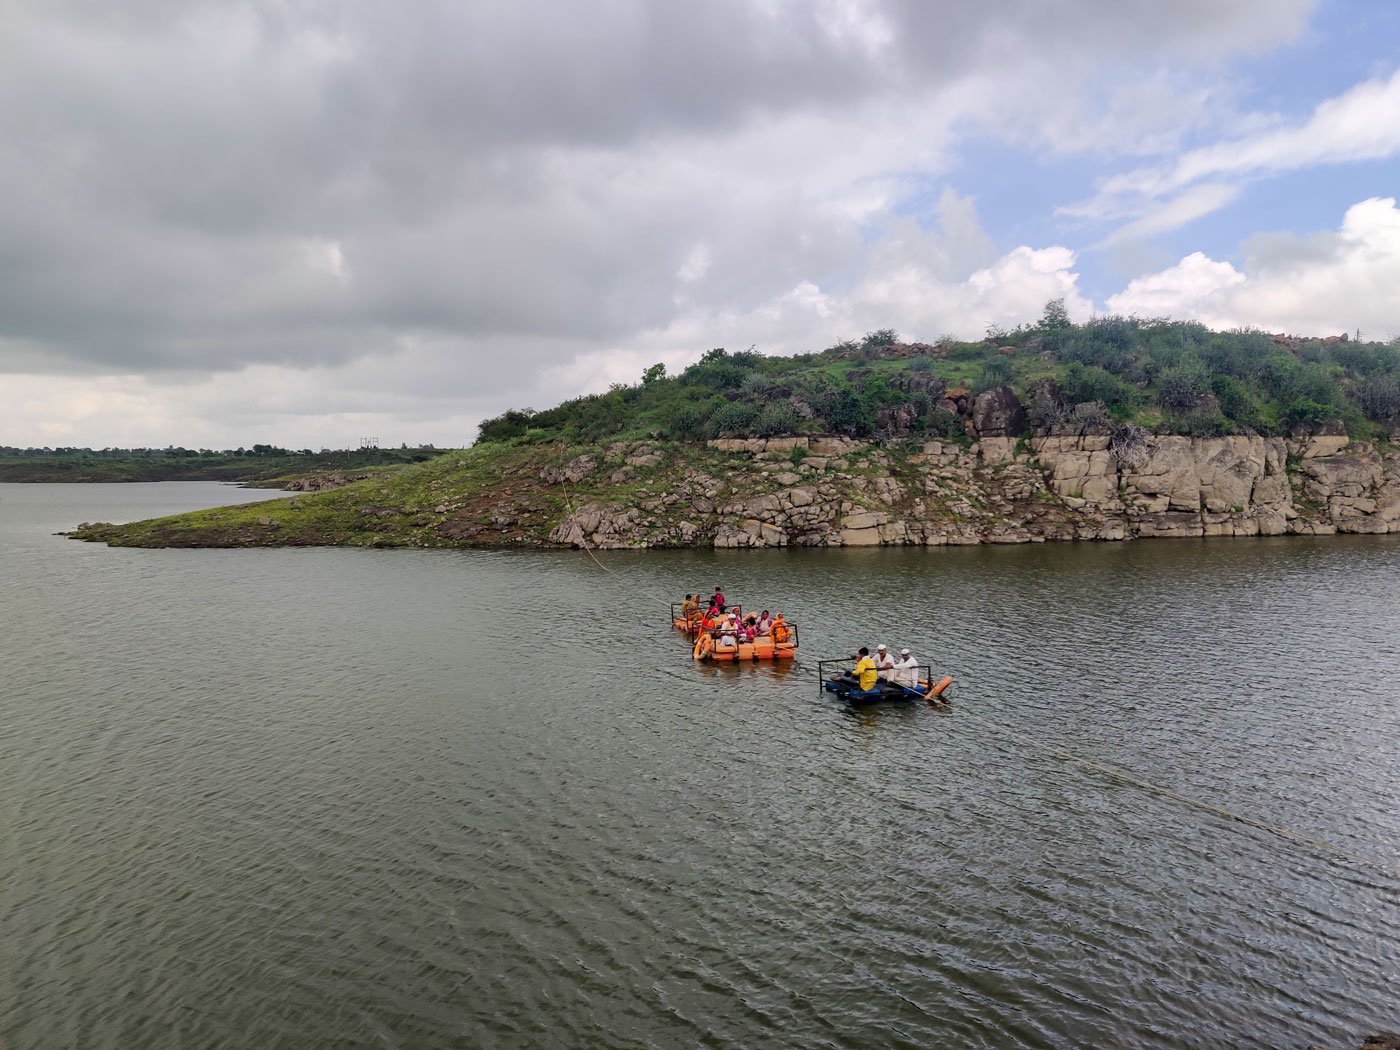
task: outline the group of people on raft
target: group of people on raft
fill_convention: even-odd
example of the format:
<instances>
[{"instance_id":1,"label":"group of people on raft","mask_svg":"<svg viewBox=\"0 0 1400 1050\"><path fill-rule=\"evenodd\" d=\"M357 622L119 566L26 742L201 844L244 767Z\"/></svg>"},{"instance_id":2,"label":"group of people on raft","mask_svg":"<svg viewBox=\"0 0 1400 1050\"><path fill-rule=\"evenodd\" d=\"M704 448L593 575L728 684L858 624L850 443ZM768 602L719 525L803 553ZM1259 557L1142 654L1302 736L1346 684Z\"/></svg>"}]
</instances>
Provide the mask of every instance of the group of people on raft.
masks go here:
<instances>
[{"instance_id":1,"label":"group of people on raft","mask_svg":"<svg viewBox=\"0 0 1400 1050\"><path fill-rule=\"evenodd\" d=\"M698 591L694 594L686 593L681 608L683 617L688 620L700 618L702 612L711 617L717 614L724 614L727 608L725 596L721 588L717 586L708 601L703 601Z\"/></svg>"},{"instance_id":2,"label":"group of people on raft","mask_svg":"<svg viewBox=\"0 0 1400 1050\"><path fill-rule=\"evenodd\" d=\"M876 654L872 657L867 647L862 646L857 652L857 662L847 678L851 684L866 692L872 691L880 680L909 689L919 689L919 664L908 648L901 649L898 661L884 643L877 645Z\"/></svg>"},{"instance_id":3,"label":"group of people on raft","mask_svg":"<svg viewBox=\"0 0 1400 1050\"><path fill-rule=\"evenodd\" d=\"M699 631L710 634L724 644L751 643L757 638L771 637L775 644L783 644L790 640L791 632L782 613L772 614L766 609L758 614L750 613L745 616L728 610L724 594L717 586L706 607L698 594L686 594L681 609L683 619Z\"/></svg>"}]
</instances>

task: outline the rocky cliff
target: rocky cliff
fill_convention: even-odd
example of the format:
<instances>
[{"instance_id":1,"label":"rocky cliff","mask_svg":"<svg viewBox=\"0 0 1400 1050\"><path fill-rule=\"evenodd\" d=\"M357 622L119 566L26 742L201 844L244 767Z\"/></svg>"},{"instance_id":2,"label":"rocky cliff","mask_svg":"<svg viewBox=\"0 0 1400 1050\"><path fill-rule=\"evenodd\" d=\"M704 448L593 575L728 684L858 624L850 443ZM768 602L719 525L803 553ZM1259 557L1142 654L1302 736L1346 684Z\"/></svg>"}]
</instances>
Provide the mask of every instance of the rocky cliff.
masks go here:
<instances>
[{"instance_id":1,"label":"rocky cliff","mask_svg":"<svg viewBox=\"0 0 1400 1050\"><path fill-rule=\"evenodd\" d=\"M1004 435L993 404L978 438L969 441L863 442L839 436L716 440L703 444L627 440L569 450L558 445L481 445L400 471L297 496L280 503L229 507L127 525L84 525L75 536L133 546L242 546L333 545L443 547L717 547L932 545L1211 536L1400 532L1400 451L1335 436L1193 438L1120 428L1104 434L1058 429L1028 437Z\"/></svg>"},{"instance_id":2,"label":"rocky cliff","mask_svg":"<svg viewBox=\"0 0 1400 1050\"><path fill-rule=\"evenodd\" d=\"M711 545L719 547L926 545L1177 537L1400 532L1400 457L1342 436L1193 438L1173 435L1052 433L1026 439L986 436L968 446L940 441L899 447L834 438L733 439L708 443L723 458L722 469L680 471L659 491L644 491L626 504L590 499L577 504L548 535L549 544L606 548ZM659 447L642 444L575 459L558 480L587 488L588 478L614 462L632 478L638 465L660 466L666 459Z\"/></svg>"}]
</instances>

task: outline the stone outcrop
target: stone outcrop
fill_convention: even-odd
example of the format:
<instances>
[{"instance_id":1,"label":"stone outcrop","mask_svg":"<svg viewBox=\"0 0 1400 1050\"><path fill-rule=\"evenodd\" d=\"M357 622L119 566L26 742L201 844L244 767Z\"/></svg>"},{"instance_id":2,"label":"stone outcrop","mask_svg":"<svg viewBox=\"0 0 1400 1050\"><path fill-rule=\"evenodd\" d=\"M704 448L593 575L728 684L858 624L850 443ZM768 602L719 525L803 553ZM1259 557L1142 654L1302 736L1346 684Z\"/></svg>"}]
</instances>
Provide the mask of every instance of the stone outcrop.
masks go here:
<instances>
[{"instance_id":1,"label":"stone outcrop","mask_svg":"<svg viewBox=\"0 0 1400 1050\"><path fill-rule=\"evenodd\" d=\"M620 549L635 545L630 540L630 534L642 513L636 508L623 508L613 504L589 503L576 509L551 531L548 542L559 545L588 546L599 549Z\"/></svg>"},{"instance_id":2,"label":"stone outcrop","mask_svg":"<svg viewBox=\"0 0 1400 1050\"><path fill-rule=\"evenodd\" d=\"M598 465L596 457L586 454L576 457L562 466L548 465L541 469L540 478L545 484L556 485L561 483L576 484L583 480L595 471Z\"/></svg>"},{"instance_id":3,"label":"stone outcrop","mask_svg":"<svg viewBox=\"0 0 1400 1050\"><path fill-rule=\"evenodd\" d=\"M1053 432L1025 439L1015 437L1021 405L993 390L977 396L970 417L983 436L970 444L940 441L892 446L840 437L717 439L707 447L728 457L726 469L692 473L668 493L668 501L646 500L637 507L590 502L569 515L550 534L549 543L600 548L704 545L727 549L796 546L888 546L1305 534L1400 532L1400 456L1332 434L1289 439L1246 436L1210 438ZM650 449L616 453L648 467L664 458Z\"/></svg>"},{"instance_id":4,"label":"stone outcrop","mask_svg":"<svg viewBox=\"0 0 1400 1050\"><path fill-rule=\"evenodd\" d=\"M286 483L283 487L283 491L325 491L342 487L357 481L365 480L371 476L366 473L357 473L349 474L337 472L333 473L294 479Z\"/></svg>"},{"instance_id":5,"label":"stone outcrop","mask_svg":"<svg viewBox=\"0 0 1400 1050\"><path fill-rule=\"evenodd\" d=\"M999 437L1019 435L1025 431L1026 413L1020 401L1009 385L978 393L972 405L971 420L974 431L982 437Z\"/></svg>"}]
</instances>

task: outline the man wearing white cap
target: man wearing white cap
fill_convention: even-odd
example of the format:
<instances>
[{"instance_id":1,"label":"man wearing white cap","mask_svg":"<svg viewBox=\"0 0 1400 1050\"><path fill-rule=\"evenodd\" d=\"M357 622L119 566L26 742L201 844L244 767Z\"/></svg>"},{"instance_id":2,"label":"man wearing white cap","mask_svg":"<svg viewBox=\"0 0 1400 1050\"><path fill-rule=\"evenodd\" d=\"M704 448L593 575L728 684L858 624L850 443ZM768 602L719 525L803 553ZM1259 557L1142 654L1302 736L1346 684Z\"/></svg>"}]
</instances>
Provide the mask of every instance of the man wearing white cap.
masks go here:
<instances>
[{"instance_id":1,"label":"man wearing white cap","mask_svg":"<svg viewBox=\"0 0 1400 1050\"><path fill-rule=\"evenodd\" d=\"M908 648L902 648L901 653L901 658L896 665L891 680L906 688L915 689L918 685L918 664Z\"/></svg>"},{"instance_id":2,"label":"man wearing white cap","mask_svg":"<svg viewBox=\"0 0 1400 1050\"><path fill-rule=\"evenodd\" d=\"M879 644L877 648L875 660L880 680L893 680L893 673L896 663L885 644Z\"/></svg>"}]
</instances>

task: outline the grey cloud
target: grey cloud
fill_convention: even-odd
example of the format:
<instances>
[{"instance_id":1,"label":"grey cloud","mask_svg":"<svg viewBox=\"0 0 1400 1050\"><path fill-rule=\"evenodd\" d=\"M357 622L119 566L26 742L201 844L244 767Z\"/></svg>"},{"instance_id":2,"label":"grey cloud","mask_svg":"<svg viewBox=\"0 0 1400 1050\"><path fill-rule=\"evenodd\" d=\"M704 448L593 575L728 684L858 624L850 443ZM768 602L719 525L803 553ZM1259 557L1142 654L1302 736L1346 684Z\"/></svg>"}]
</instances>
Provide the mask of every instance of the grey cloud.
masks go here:
<instances>
[{"instance_id":1,"label":"grey cloud","mask_svg":"<svg viewBox=\"0 0 1400 1050\"><path fill-rule=\"evenodd\" d=\"M1024 55L1067 67L1137 48L1159 56L1217 54L1289 33L1312 5L1302 0L1112 4L853 2L426 3L89 2L7 4L0 65L0 230L0 371L226 371L263 361L306 367L392 357L410 336L447 348L417 359L439 392L457 379L462 394L514 381L506 356L535 368L664 327L687 304L743 312L806 279L852 280L865 245L860 224L805 188L813 171L756 171L748 184L717 183L712 168L738 140L783 119L816 114L845 130L893 105L915 106L968 75L1017 78ZM315 266L316 245L339 245L348 280ZM676 277L693 247L706 244L712 266L689 281ZM862 148L858 140L825 143L832 158ZM1053 81L1033 81L1027 94L1054 96Z\"/></svg>"}]
</instances>

